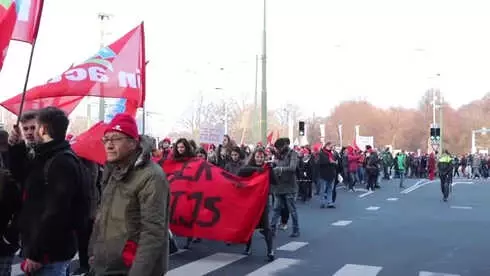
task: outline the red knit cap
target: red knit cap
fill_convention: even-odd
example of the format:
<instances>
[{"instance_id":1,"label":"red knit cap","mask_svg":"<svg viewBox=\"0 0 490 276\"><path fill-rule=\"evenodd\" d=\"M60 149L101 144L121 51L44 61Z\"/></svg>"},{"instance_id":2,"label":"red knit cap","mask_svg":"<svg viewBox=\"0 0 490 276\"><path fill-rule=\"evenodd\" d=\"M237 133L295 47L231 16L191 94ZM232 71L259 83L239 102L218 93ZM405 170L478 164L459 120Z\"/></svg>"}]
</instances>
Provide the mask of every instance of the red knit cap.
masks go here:
<instances>
[{"instance_id":1,"label":"red knit cap","mask_svg":"<svg viewBox=\"0 0 490 276\"><path fill-rule=\"evenodd\" d=\"M105 131L104 130L104 135L109 132L116 131L114 132L119 132L128 136L136 140L138 140L139 136L136 122L134 118L130 115L125 113L118 113L112 120L108 125Z\"/></svg>"}]
</instances>

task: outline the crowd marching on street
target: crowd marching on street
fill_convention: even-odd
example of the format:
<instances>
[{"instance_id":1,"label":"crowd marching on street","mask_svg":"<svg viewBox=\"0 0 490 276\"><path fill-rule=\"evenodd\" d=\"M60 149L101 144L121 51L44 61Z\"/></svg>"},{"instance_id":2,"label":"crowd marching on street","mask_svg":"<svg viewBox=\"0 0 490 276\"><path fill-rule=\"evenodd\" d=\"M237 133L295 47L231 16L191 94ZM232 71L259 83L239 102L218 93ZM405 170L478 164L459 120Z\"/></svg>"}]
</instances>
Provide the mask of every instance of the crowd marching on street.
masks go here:
<instances>
[{"instance_id":1,"label":"crowd marching on street","mask_svg":"<svg viewBox=\"0 0 490 276\"><path fill-rule=\"evenodd\" d=\"M20 257L23 261L20 268L28 275L130 275L137 276L166 274L169 263L169 254L176 250L169 226L170 186L161 164L167 160L184 161L197 158L204 159L232 174L245 177L257 172L270 171L269 186L270 200L260 218L258 228L265 239L267 261L274 261L273 241L278 229L287 230L289 218L292 222L291 238L300 237L301 216L296 207L297 202L309 202L315 195L320 197L319 208L336 209L337 185L342 183L350 193L362 188L371 191L382 188L382 179L398 178L400 188L404 188L404 178L435 178L437 168L436 155L399 152L394 155L388 148L380 152L370 146L360 150L355 144L340 149L330 141L321 146L293 146L288 138L280 138L268 145L257 144L252 146L238 145L227 134L220 145L198 144L183 137L173 142L167 138L157 143L154 138L139 135L135 119L126 113L116 115L105 129L102 141L106 152L107 162L104 166L77 156L70 146L71 135L67 135L68 119L64 112L53 106L25 113L20 118L20 124L8 132L3 129L0 133L0 163L1 167L0 200L0 276L10 276L13 259ZM490 161L487 156L476 154L450 158L443 162L452 162L450 175L475 178L487 178ZM193 243L201 242L200 237L186 237L183 247L189 250ZM81 266L75 271L70 271L70 262L77 253ZM244 254L249 256L252 240L245 245Z\"/></svg>"}]
</instances>

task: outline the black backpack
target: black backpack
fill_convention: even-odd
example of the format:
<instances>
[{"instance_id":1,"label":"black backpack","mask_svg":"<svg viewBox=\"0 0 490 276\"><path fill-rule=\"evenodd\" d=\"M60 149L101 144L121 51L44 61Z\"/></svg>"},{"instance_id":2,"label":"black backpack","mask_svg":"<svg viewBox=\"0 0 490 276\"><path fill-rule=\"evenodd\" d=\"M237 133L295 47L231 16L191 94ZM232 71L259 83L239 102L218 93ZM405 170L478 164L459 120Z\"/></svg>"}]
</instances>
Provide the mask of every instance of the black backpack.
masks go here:
<instances>
[{"instance_id":1,"label":"black backpack","mask_svg":"<svg viewBox=\"0 0 490 276\"><path fill-rule=\"evenodd\" d=\"M90 219L92 193L95 192L92 186L92 182L90 177L91 173L89 170L75 153L71 150L66 150L59 152L46 161L44 168L44 174L45 184L48 184L48 172L51 165L54 160L57 156L62 155L71 156L76 162L78 164L80 177L76 192L73 200L72 211L73 225L76 230L81 230L86 228L88 223Z\"/></svg>"}]
</instances>

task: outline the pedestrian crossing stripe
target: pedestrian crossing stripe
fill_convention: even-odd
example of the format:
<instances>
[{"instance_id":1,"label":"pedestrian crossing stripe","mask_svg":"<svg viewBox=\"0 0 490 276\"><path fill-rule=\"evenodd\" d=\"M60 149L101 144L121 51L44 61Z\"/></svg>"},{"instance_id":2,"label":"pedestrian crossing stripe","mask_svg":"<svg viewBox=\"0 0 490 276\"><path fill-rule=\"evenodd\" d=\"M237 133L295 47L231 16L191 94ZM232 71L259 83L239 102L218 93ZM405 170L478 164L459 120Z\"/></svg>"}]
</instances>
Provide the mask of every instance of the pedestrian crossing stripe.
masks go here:
<instances>
[{"instance_id":1,"label":"pedestrian crossing stripe","mask_svg":"<svg viewBox=\"0 0 490 276\"><path fill-rule=\"evenodd\" d=\"M247 256L239 254L223 253L217 253L184 265L176 268L169 271L166 275L169 276L194 275L204 275L228 265L237 261Z\"/></svg>"},{"instance_id":2,"label":"pedestrian crossing stripe","mask_svg":"<svg viewBox=\"0 0 490 276\"><path fill-rule=\"evenodd\" d=\"M439 273L431 272L421 271L420 273L419 271L419 276L460 276L459 274L455 274Z\"/></svg>"},{"instance_id":3,"label":"pedestrian crossing stripe","mask_svg":"<svg viewBox=\"0 0 490 276\"><path fill-rule=\"evenodd\" d=\"M291 251L289 252L295 251L309 244L306 242L300 242L294 241L286 244L277 248L276 250L283 251Z\"/></svg>"},{"instance_id":4,"label":"pedestrian crossing stripe","mask_svg":"<svg viewBox=\"0 0 490 276\"><path fill-rule=\"evenodd\" d=\"M336 272L333 276L376 276L382 269L382 267L374 266L363 265L349 264L345 264L341 269Z\"/></svg>"}]
</instances>

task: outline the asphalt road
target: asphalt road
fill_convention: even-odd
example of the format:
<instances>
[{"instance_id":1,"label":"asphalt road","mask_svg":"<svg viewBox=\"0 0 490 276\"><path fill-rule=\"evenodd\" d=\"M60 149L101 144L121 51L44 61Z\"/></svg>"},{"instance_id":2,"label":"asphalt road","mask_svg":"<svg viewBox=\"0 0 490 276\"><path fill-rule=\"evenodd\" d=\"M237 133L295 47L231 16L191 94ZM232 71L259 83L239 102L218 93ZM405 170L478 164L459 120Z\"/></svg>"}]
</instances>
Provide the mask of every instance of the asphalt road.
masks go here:
<instances>
[{"instance_id":1,"label":"asphalt road","mask_svg":"<svg viewBox=\"0 0 490 276\"><path fill-rule=\"evenodd\" d=\"M490 181L472 181L465 179L455 179L452 193L448 202L443 202L438 181L418 180L406 180L406 190L399 190L397 180L383 181L380 189L371 194L364 191L348 192L342 188L338 189L337 209L319 209L320 203L317 198L305 204L298 203L301 232L301 238L289 238L289 231L279 231L275 240L276 260L268 264L265 260L265 245L261 235L255 234L251 257L242 255L244 246L239 245L228 246L221 242L205 241L193 245L190 250L183 250L171 256L169 276L192 276L197 275L234 276L247 275L254 276L277 275L388 276L490 276L490 263L488 259L490 248L490 240L487 236L490 231L489 201ZM180 239L180 244L184 244L184 240Z\"/></svg>"}]
</instances>

